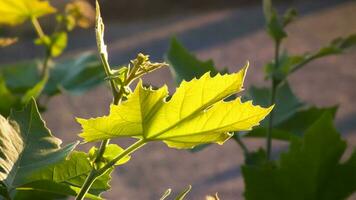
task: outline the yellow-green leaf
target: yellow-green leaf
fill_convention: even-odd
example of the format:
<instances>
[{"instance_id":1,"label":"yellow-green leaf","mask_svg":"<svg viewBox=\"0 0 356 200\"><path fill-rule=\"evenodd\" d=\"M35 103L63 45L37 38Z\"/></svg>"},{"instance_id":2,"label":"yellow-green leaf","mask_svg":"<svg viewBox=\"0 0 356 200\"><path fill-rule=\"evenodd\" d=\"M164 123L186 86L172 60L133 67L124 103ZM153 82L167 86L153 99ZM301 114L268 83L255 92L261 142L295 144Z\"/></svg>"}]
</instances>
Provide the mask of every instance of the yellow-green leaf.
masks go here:
<instances>
[{"instance_id":1,"label":"yellow-green leaf","mask_svg":"<svg viewBox=\"0 0 356 200\"><path fill-rule=\"evenodd\" d=\"M48 1L34 0L1 0L0 3L0 13L1 17L0 20L0 24L11 25L17 25L22 23L26 20L32 18L36 18L49 14L53 13L57 10L56 9L50 5Z\"/></svg>"},{"instance_id":2,"label":"yellow-green leaf","mask_svg":"<svg viewBox=\"0 0 356 200\"><path fill-rule=\"evenodd\" d=\"M217 143L221 144L231 137L230 131L244 131L249 130L256 125L269 113L272 108L263 108L259 106L254 106L251 101L247 102L241 102L240 98L227 102L223 100L232 95L241 91L244 78L247 66L239 72L227 75L218 75L211 77L209 73L204 74L200 79L194 79L189 82L183 81L170 100L167 100L168 92L166 85L158 90L143 87L141 82L139 82L134 92L128 96L128 100L118 105L112 105L108 116L101 117L93 119L77 119L82 126L83 132L79 135L89 142L105 139L123 137L131 137L142 138L147 141L164 141L168 146L176 148L191 148L197 145L207 143Z\"/></svg>"}]
</instances>

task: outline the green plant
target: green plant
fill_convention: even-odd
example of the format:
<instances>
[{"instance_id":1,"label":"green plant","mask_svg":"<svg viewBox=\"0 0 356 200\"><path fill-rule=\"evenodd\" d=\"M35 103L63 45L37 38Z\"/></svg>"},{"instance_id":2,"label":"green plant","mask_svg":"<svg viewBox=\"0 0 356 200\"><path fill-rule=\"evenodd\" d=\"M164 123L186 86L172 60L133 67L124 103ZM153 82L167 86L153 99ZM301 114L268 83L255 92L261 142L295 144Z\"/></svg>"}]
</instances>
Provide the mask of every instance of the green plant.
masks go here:
<instances>
[{"instance_id":1,"label":"green plant","mask_svg":"<svg viewBox=\"0 0 356 200\"><path fill-rule=\"evenodd\" d=\"M8 116L11 109L19 109L28 103L32 97L39 99L43 98L44 96L51 97L62 92L81 93L101 83L104 75L100 61L92 53L85 53L78 56L80 58L62 60L54 63L54 59L62 54L67 45L67 38L68 33L78 26L84 28L91 26L91 13L94 12L89 4L82 0L73 0L65 5L64 11L59 12L46 1L32 0L19 0L15 1L9 0L0 0L0 13L2 17L0 20L0 26L18 26L29 20L38 37L34 41L35 44L43 47L44 51L44 57L40 60L35 60L23 61L4 65L0 67L0 115ZM38 18L51 14L55 14L56 23L51 34L46 34L42 28ZM0 39L3 47L10 45L18 41L18 38L13 36L9 38L5 37ZM44 109L44 105L40 108Z\"/></svg>"},{"instance_id":2,"label":"green plant","mask_svg":"<svg viewBox=\"0 0 356 200\"><path fill-rule=\"evenodd\" d=\"M279 17L270 0L263 0L267 31L275 43L275 58L265 66L266 77L271 83L270 88L257 88L253 86L247 90L247 98L263 106L276 105L267 119L258 127L244 134L235 134L233 138L242 149L245 155L245 163L242 167L246 188L245 195L246 199L344 199L356 191L356 166L355 151L346 162L340 163L341 158L347 146L333 126L333 119L338 107L319 108L308 105L297 98L292 91L288 82L289 75L304 67L308 63L326 56L339 54L356 44L356 34L345 37L338 38L315 52L298 55L289 55L286 50L281 53L281 44L287 36L285 29L295 18L297 14L294 9L287 10L283 17ZM170 66L178 84L182 79L189 79L202 76L206 71L218 72L212 61L199 61L180 44L177 39L173 38L169 50L166 55L166 59ZM276 160L271 160L272 138L290 142L290 150L282 155ZM240 137L255 137L266 138L266 148L255 152L250 151ZM200 150L207 145L203 145L194 150Z\"/></svg>"},{"instance_id":3,"label":"green plant","mask_svg":"<svg viewBox=\"0 0 356 200\"><path fill-rule=\"evenodd\" d=\"M216 143L221 144L234 135L233 132L250 130L260 122L272 110L273 106L266 108L253 105L251 101L242 101L240 97L228 98L241 91L244 79L248 66L236 73L212 76L208 72L198 79L182 82L173 95L169 96L166 85L156 90L149 87L144 87L140 79L133 92L130 87L132 82L157 69L168 65L164 63L152 63L146 55L140 54L126 66L116 70L111 68L108 59L108 55L104 41L104 25L101 18L99 5L97 1L96 8L96 37L99 53L106 78L110 85L113 97L113 102L110 108L110 114L106 116L87 119L76 119L82 126L81 137L87 142L101 141L100 147L91 147L88 153L74 150L78 141L61 148L59 139L54 137L45 125L40 115L34 98L29 97L29 101L21 112L13 112L8 119L0 116L0 195L5 199L35 199L39 198L58 199L76 195L76 199L101 199L100 194L109 189L110 174L117 165L121 165L130 160L131 154L146 144L155 141L162 141L172 148L185 149L208 143ZM138 139L133 144L126 148L122 148L115 144L110 144L110 139L128 137ZM183 200L191 188L189 187L175 199ZM169 194L169 189L161 199L165 199ZM71 87L75 83L69 82L67 87ZM79 59L78 65L82 64Z\"/></svg>"}]
</instances>

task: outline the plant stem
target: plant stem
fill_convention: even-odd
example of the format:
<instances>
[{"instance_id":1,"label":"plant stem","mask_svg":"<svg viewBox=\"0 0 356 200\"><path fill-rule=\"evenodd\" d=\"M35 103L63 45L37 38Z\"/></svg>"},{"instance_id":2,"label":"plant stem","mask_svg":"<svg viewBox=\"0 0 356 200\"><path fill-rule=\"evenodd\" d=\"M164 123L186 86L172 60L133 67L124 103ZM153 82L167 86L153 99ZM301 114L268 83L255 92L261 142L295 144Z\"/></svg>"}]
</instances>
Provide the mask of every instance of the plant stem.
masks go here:
<instances>
[{"instance_id":1,"label":"plant stem","mask_svg":"<svg viewBox=\"0 0 356 200\"><path fill-rule=\"evenodd\" d=\"M236 132L233 137L234 141L235 140L242 150L245 156L249 155L249 151L247 147L243 142L240 137Z\"/></svg>"},{"instance_id":2,"label":"plant stem","mask_svg":"<svg viewBox=\"0 0 356 200\"><path fill-rule=\"evenodd\" d=\"M270 160L271 156L272 148L272 137L273 125L274 113L274 109L273 109L270 114L268 119L268 126L266 139L267 159L268 160ZM274 76L272 76L271 91L270 101L270 105L271 105L275 104L276 98L277 88L279 83ZM275 44L275 59L274 57L275 63L274 67L276 70L279 66L279 57L280 45L280 41L276 41Z\"/></svg>"},{"instance_id":3,"label":"plant stem","mask_svg":"<svg viewBox=\"0 0 356 200\"><path fill-rule=\"evenodd\" d=\"M136 147L135 143L120 154L113 160L117 159L118 160L112 163L114 164L109 164L113 162L110 162L102 168L100 169L96 169L93 167L90 173L86 179L79 193L76 198L76 200L80 200L84 198L85 195L89 190L91 186L97 177L101 176L104 173L110 168L119 160L133 151L140 147L140 146ZM123 95L123 89L122 87L119 91L114 80L111 79L112 73L111 74L111 69L109 64L107 58L104 53L100 53L100 56L106 75L109 79L113 97L113 103L114 105L118 105L122 99ZM101 142L98 153L95 159L95 163L100 161L103 156L105 152L106 148L110 141L111 140L107 139ZM142 140L138 141L139 142ZM142 143L141 146L143 145Z\"/></svg>"},{"instance_id":4,"label":"plant stem","mask_svg":"<svg viewBox=\"0 0 356 200\"><path fill-rule=\"evenodd\" d=\"M84 199L85 196L96 179L98 177L95 170L92 170L86 179L81 189L76 198L76 200L80 200Z\"/></svg>"},{"instance_id":5,"label":"plant stem","mask_svg":"<svg viewBox=\"0 0 356 200\"><path fill-rule=\"evenodd\" d=\"M91 186L97 178L104 174L104 173L112 167L119 161L126 156L130 154L135 151L147 143L146 142L144 139L140 139L142 140L139 140L127 148L116 157L108 163L103 167L97 170L93 169L85 181L79 193L76 198L76 200L83 200L86 194L89 190Z\"/></svg>"},{"instance_id":6,"label":"plant stem","mask_svg":"<svg viewBox=\"0 0 356 200\"><path fill-rule=\"evenodd\" d=\"M44 38L46 36L36 17L32 17L31 20L32 23L39 38Z\"/></svg>"},{"instance_id":7,"label":"plant stem","mask_svg":"<svg viewBox=\"0 0 356 200\"><path fill-rule=\"evenodd\" d=\"M49 71L48 64L51 59L51 54L50 47L47 43L46 46L45 58L44 59L41 73L41 77L44 78L47 74L48 76ZM44 38L46 35L43 30L41 26L36 17L32 17L31 20L33 26L37 34L40 39Z\"/></svg>"}]
</instances>

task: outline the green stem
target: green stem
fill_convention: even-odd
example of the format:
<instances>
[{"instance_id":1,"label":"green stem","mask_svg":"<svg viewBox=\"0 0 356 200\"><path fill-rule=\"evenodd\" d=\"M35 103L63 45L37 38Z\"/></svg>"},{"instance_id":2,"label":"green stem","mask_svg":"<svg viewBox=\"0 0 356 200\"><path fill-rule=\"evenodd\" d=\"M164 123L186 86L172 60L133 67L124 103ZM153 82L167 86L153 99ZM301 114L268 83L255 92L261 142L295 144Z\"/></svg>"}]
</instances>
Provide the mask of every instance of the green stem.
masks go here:
<instances>
[{"instance_id":1,"label":"green stem","mask_svg":"<svg viewBox=\"0 0 356 200\"><path fill-rule=\"evenodd\" d=\"M249 151L247 147L241 139L239 135L235 133L233 137L234 141L235 140L242 150L245 156L248 156L249 155Z\"/></svg>"},{"instance_id":2,"label":"green stem","mask_svg":"<svg viewBox=\"0 0 356 200\"><path fill-rule=\"evenodd\" d=\"M96 171L94 170L92 170L86 179L81 189L76 198L76 200L80 200L84 199L85 196L96 179L98 177Z\"/></svg>"},{"instance_id":3,"label":"green stem","mask_svg":"<svg viewBox=\"0 0 356 200\"><path fill-rule=\"evenodd\" d=\"M111 69L106 57L105 54L101 53L100 54L101 59L106 75L109 79L110 84L113 96L113 104L118 105L121 100L123 93L123 92L118 91L118 89L116 85L114 80L111 79L112 73L111 74Z\"/></svg>"},{"instance_id":4,"label":"green stem","mask_svg":"<svg viewBox=\"0 0 356 200\"><path fill-rule=\"evenodd\" d=\"M117 87L114 80L111 79L112 74L111 69L106 56L102 53L100 53L100 56L106 75L109 79L113 97L113 103L114 105L118 105L122 99L123 95L123 88L119 89ZM96 170L94 166L91 171L83 185L79 193L75 199L79 200L83 199L86 194L97 177L101 176L108 169L114 165L117 161L112 163L115 163L111 165L105 165L102 169L97 169ZM111 140L107 139L101 142L98 153L95 159L94 163L100 162L100 161L103 156L108 145L110 141ZM128 154L131 153L134 149L129 149L136 144L137 143L135 143L119 155L118 156L118 160L119 160L126 155L120 157L124 153ZM107 169L103 168L108 167ZM107 163L110 164L111 162Z\"/></svg>"},{"instance_id":5,"label":"green stem","mask_svg":"<svg viewBox=\"0 0 356 200\"><path fill-rule=\"evenodd\" d=\"M266 139L267 159L268 160L272 159L271 158L272 146L272 134L273 128L274 112L275 114L274 109L273 109L270 114L268 120L268 126ZM277 88L279 83L274 76L272 76L271 91L270 101L270 105L271 105L275 104L276 98ZM277 69L279 66L279 57L280 41L276 41L275 46L275 63L274 67Z\"/></svg>"},{"instance_id":6,"label":"green stem","mask_svg":"<svg viewBox=\"0 0 356 200\"><path fill-rule=\"evenodd\" d=\"M41 74L41 77L44 78L49 73L49 69L48 64L51 58L50 46L48 45L46 45L46 50L45 57L43 63ZM45 37L46 37L46 35L43 30L39 22L36 17L32 17L31 20L33 26L39 38L41 39Z\"/></svg>"},{"instance_id":7,"label":"green stem","mask_svg":"<svg viewBox=\"0 0 356 200\"><path fill-rule=\"evenodd\" d=\"M38 21L36 17L32 17L31 20L32 23L39 38L44 38L46 36L43 30L42 29L42 28Z\"/></svg>"},{"instance_id":8,"label":"green stem","mask_svg":"<svg viewBox=\"0 0 356 200\"><path fill-rule=\"evenodd\" d=\"M79 193L76 198L76 200L83 200L85 196L96 179L97 178L104 174L105 172L111 168L119 161L126 156L131 154L131 153L135 151L147 143L146 142L144 139L141 139L136 142L122 152L116 157L108 163L103 167L97 170L93 169L85 181Z\"/></svg>"}]
</instances>

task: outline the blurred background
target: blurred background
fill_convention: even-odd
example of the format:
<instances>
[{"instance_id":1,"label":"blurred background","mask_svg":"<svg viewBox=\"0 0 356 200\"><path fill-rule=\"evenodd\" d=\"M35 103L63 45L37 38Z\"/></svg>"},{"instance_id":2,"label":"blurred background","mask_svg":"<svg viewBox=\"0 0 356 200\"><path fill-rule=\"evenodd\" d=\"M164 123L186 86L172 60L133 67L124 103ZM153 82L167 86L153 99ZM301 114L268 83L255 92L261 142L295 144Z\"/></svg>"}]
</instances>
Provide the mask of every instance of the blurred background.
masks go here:
<instances>
[{"instance_id":1,"label":"blurred background","mask_svg":"<svg viewBox=\"0 0 356 200\"><path fill-rule=\"evenodd\" d=\"M108 46L110 62L114 66L125 64L140 52L151 55L152 61L162 61L172 36L175 36L190 50L197 54L200 59L213 59L220 69L226 66L232 71L237 71L248 60L251 66L245 80L247 85L265 85L262 66L273 58L273 43L264 30L264 21L261 1L255 0L125 0L116 1L102 0L102 11L106 27L106 42ZM243 162L242 153L237 145L232 141L220 146L215 144L195 154L186 151L170 149L161 143L150 144L134 154L132 160L127 164L118 168L113 175L112 190L105 195L109 199L159 199L160 195L169 187L178 192L190 184L194 187L189 195L189 199L203 199L206 194L214 194L218 192L221 199L226 200L243 199L243 182L239 167ZM312 63L292 76L290 80L293 90L305 101L322 106L340 105L337 115L337 126L347 140L350 148L354 148L356 144L356 49L340 56L332 56ZM298 9L300 17L287 29L289 36L284 44L293 54L316 50L336 37L356 33L356 1L338 0L283 0L273 2L280 11L292 6ZM73 118L78 117L92 117L107 114L111 98L110 90L105 86L101 86L83 96L71 97L67 95L57 96L49 102L49 109L44 115L48 125L55 135L64 139L65 143L78 140L77 134L80 128ZM34 33L29 25L6 29L7 34L15 33L23 37L18 43L10 47L0 50L0 65L22 59L26 60L43 54L42 50L33 44ZM69 34L69 45L63 57L75 56L81 51L96 51L94 28L77 30ZM150 75L145 81L161 87L166 82L172 91L174 91L174 82L168 69L162 69ZM260 139L245 139L246 143L255 150L266 142ZM286 149L286 144L276 141L275 156ZM53 5L62 5L66 1L52 0ZM52 25L45 20L40 20L49 29ZM124 146L131 141L116 141Z\"/></svg>"}]
</instances>

